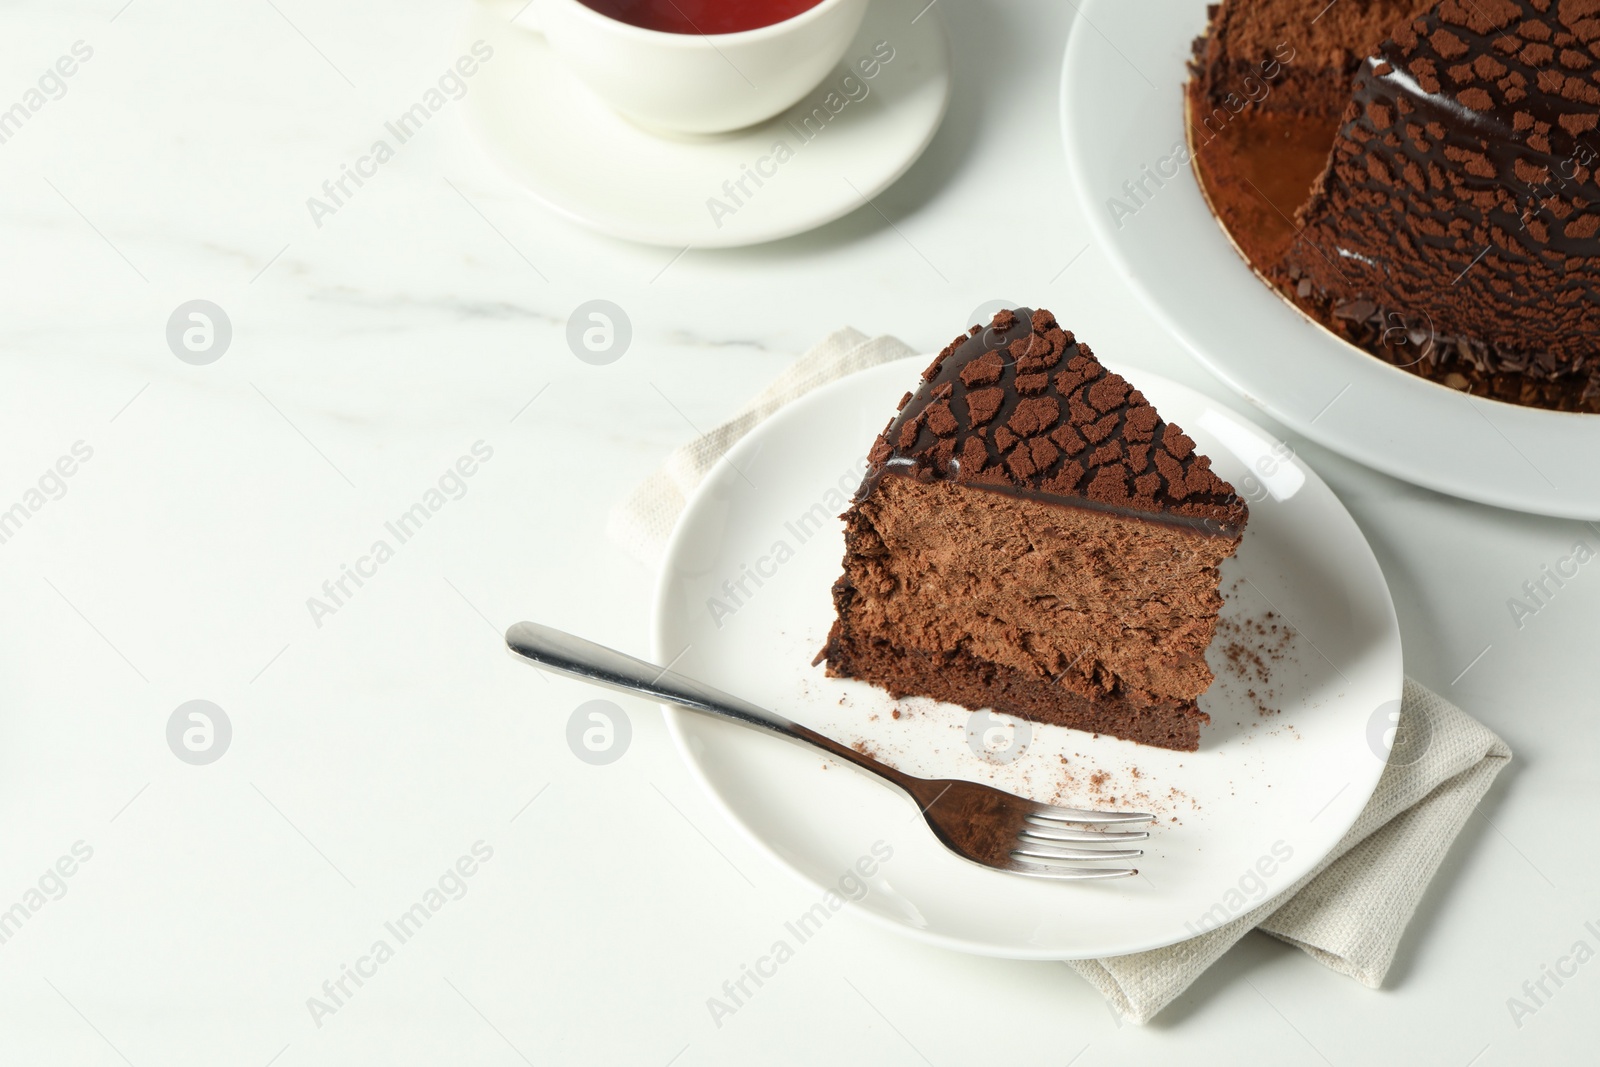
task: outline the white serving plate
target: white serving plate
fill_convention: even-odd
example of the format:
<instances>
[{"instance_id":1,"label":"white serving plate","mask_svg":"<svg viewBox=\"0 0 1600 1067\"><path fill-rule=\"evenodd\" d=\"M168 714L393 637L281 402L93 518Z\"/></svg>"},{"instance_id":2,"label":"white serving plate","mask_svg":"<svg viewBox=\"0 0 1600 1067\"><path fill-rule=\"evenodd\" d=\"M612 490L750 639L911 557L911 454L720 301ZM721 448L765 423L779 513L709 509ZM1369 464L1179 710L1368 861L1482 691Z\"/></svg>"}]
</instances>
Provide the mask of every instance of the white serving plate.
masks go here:
<instances>
[{"instance_id":1,"label":"white serving plate","mask_svg":"<svg viewBox=\"0 0 1600 1067\"><path fill-rule=\"evenodd\" d=\"M742 439L698 489L674 531L658 586L653 651L660 661L845 741L869 745L878 756L913 774L971 778L1061 804L1139 808L1161 817L1137 878L1093 883L1047 882L980 869L943 850L903 796L813 751L694 713L667 708L668 726L690 768L729 818L774 859L823 891L832 888L876 846L893 854L874 868L860 911L882 924L933 944L986 955L1041 959L1083 958L1147 950L1189 937L1222 910L1231 915L1283 891L1326 855L1358 816L1385 766L1384 729L1398 705L1403 678L1399 630L1385 580L1357 525L1318 476L1246 419L1183 386L1137 370L1127 374L1167 418L1191 434L1219 472L1255 500L1241 551L1224 569L1225 629L1273 610L1298 632L1252 642L1277 650L1269 684L1234 678L1220 636L1210 657L1220 676L1201 703L1213 718L1198 753L1173 752L1038 724L1020 758L1000 763L990 749L1010 746L1015 735L1002 725L978 753L968 742L969 711L926 700L895 701L865 683L827 678L812 662L832 621L830 586L842 568L842 524L835 518L859 482L865 451L929 359L921 356L872 369L826 386L785 408ZM1280 711L1264 717L1248 689Z\"/></svg>"}]
</instances>

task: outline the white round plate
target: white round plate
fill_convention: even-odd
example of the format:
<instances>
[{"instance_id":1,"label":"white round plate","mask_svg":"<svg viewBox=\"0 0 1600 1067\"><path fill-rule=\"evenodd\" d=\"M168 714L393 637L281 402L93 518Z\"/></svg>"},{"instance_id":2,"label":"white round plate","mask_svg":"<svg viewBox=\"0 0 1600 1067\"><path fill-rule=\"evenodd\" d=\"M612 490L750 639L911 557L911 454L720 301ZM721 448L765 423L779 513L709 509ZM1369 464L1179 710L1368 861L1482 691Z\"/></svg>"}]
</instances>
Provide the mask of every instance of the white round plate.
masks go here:
<instances>
[{"instance_id":1,"label":"white round plate","mask_svg":"<svg viewBox=\"0 0 1600 1067\"><path fill-rule=\"evenodd\" d=\"M947 109L951 84L948 42L936 9L920 15L917 0L874 0L842 63L794 108L764 123L725 135L677 136L650 133L619 116L570 74L538 33L509 24L521 2L475 2L467 39L487 39L495 49L494 61L483 65L464 101L481 145L510 176L548 207L575 222L610 236L656 245L703 248L751 245L804 232L851 213L904 174L930 143ZM871 57L880 41L893 51L871 80L860 77L857 60ZM829 117L825 123L812 114L818 107Z\"/></svg>"},{"instance_id":2,"label":"white round plate","mask_svg":"<svg viewBox=\"0 0 1600 1067\"><path fill-rule=\"evenodd\" d=\"M1164 180L1158 170L1185 141L1182 89L1192 40L1206 29L1206 0L1084 0L1069 36L1061 83L1062 119L1071 184L1107 253L1149 307L1207 367L1237 392L1300 434L1381 471L1454 496L1522 511L1586 519L1600 518L1600 416L1548 411L1475 398L1390 366L1343 341L1302 315L1252 273L1211 215L1189 167L1168 162ZM1137 209L1113 220L1112 197ZM1148 192L1131 199L1123 184L1142 182Z\"/></svg>"},{"instance_id":3,"label":"white round plate","mask_svg":"<svg viewBox=\"0 0 1600 1067\"><path fill-rule=\"evenodd\" d=\"M1152 811L1160 817L1135 878L1085 883L1050 882L991 871L958 858L938 844L912 804L899 793L805 748L694 713L667 709L668 726L692 771L728 815L757 845L818 889L854 898L860 871L868 890L855 906L876 921L939 946L987 955L1036 959L1084 958L1141 951L1176 942L1281 892L1322 859L1355 821L1386 764L1385 734L1403 687L1400 636L1387 585L1358 527L1320 478L1250 422L1185 387L1137 370L1129 375L1163 414L1191 434L1223 476L1255 498L1240 553L1223 568L1224 620L1210 657L1219 678L1200 702L1212 717L1196 753L1174 752L1048 725L1018 728L1012 720L918 698L899 701L866 683L829 678L813 662L833 620L830 586L842 569L842 524L836 518L860 481L865 451L927 362L925 357L883 365L821 388L785 408L742 439L695 493L673 534L658 587L653 651L660 662L770 707L917 775L983 780L1048 802ZM1239 675L1258 654L1271 678ZM1013 749L1026 732L1032 737L1008 763L996 751ZM981 725L981 740L969 743L969 725Z\"/></svg>"}]
</instances>

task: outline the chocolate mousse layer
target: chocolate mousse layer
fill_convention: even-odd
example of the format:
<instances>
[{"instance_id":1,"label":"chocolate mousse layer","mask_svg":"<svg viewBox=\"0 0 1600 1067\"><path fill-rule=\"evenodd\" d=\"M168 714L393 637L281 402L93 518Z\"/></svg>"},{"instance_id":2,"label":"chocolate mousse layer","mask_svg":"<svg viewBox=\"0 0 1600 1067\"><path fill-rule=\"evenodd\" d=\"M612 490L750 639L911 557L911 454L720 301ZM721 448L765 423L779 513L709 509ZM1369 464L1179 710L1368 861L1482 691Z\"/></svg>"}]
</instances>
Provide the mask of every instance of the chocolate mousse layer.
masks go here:
<instances>
[{"instance_id":1,"label":"chocolate mousse layer","mask_svg":"<svg viewBox=\"0 0 1600 1067\"><path fill-rule=\"evenodd\" d=\"M1218 109L1228 110L1230 95L1277 114L1311 117L1340 114L1349 99L1350 81L1361 61L1405 20L1428 7L1425 0L1343 0L1331 5L1324 0L1232 0L1212 6L1210 32L1194 42L1193 72L1206 106L1198 111L1196 122L1203 122Z\"/></svg>"},{"instance_id":2,"label":"chocolate mousse layer","mask_svg":"<svg viewBox=\"0 0 1600 1067\"><path fill-rule=\"evenodd\" d=\"M873 446L868 473L846 519L845 571L832 590L838 616L824 653L830 674L873 681L897 696L920 695L1167 747L1193 751L1206 718L1195 702L1213 678L1204 658L1221 607L1216 567L1238 547L1248 510L1179 428L1166 422L1127 380L1109 372L1046 311L1003 312L944 349Z\"/></svg>"}]
</instances>

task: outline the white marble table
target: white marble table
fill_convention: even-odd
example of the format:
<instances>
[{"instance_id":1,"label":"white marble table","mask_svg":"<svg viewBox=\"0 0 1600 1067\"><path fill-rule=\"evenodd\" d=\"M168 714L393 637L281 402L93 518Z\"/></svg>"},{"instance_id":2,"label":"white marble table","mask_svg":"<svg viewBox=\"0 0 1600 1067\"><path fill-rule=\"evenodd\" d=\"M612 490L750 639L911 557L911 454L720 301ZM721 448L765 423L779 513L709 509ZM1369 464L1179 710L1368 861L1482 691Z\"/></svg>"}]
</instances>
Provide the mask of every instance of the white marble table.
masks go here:
<instances>
[{"instance_id":1,"label":"white marble table","mask_svg":"<svg viewBox=\"0 0 1600 1067\"><path fill-rule=\"evenodd\" d=\"M590 692L522 669L502 652L498 630L529 616L643 652L652 577L603 538L606 510L674 446L730 413L815 339L843 323L934 348L984 301L1048 305L1097 348L1225 397L1118 284L1064 188L1055 88L1071 11L1044 2L941 3L957 49L957 97L932 150L878 205L807 236L747 251L682 254L599 239L557 220L492 170L455 115L432 123L319 227L305 203L445 66L462 11L455 2L316 5L305 0L39 0L6 6L2 110L82 40L93 54L0 145L5 254L0 366L0 511L23 504L0 546L0 825L0 1062L65 1064L842 1063L1028 1063L1511 1063L1591 1061L1600 963L1585 963L1517 1026L1506 1003L1581 940L1598 949L1595 633L1600 632L1600 564L1518 626L1506 601L1593 528L1468 505L1396 482L1290 438L1337 489L1369 537L1395 593L1411 672L1502 733L1518 754L1447 861L1382 992L1368 991L1266 937L1249 938L1150 1028L1124 1027L1066 967L948 955L848 918L831 926L720 1027L705 1005L815 894L763 860L712 810L672 751L655 708L631 701L632 748L609 767L580 763L563 738L567 716ZM633 321L633 347L609 367L582 364L563 341L568 313L594 297L618 302ZM185 364L168 351L164 324L178 305L203 297L227 311L232 345L210 365ZM168 749L168 718L195 698L223 708L233 735L220 760L194 767ZM382 563L368 548L477 444L491 455ZM442 879L450 897L402 942L386 929ZM367 574L331 599L346 564Z\"/></svg>"}]
</instances>

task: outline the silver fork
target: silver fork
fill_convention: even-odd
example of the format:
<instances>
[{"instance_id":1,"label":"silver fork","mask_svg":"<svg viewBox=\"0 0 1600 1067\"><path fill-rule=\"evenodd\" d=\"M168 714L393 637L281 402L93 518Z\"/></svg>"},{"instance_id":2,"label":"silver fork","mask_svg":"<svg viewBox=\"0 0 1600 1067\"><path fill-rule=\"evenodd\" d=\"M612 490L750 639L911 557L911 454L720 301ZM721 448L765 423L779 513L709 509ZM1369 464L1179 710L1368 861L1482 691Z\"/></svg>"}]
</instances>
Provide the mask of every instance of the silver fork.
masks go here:
<instances>
[{"instance_id":1,"label":"silver fork","mask_svg":"<svg viewBox=\"0 0 1600 1067\"><path fill-rule=\"evenodd\" d=\"M690 710L712 715L812 746L881 778L911 797L937 839L958 856L990 868L1020 875L1063 880L1112 878L1134 875L1138 870L1126 867L1088 867L1067 865L1085 861L1126 860L1142 855L1141 848L1107 847L1149 837L1145 831L1117 831L1091 828L1150 822L1154 817L1143 813L1070 809L1034 802L980 783L950 779L924 779L903 773L789 719L677 673L557 629L523 621L508 628L506 641L511 653L553 671L610 688L640 694Z\"/></svg>"}]
</instances>

